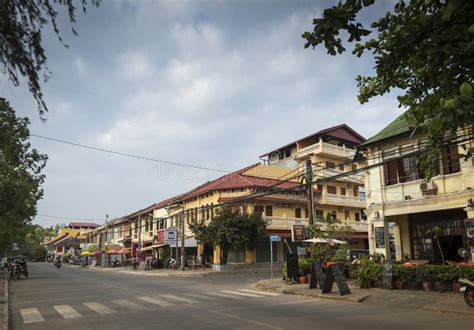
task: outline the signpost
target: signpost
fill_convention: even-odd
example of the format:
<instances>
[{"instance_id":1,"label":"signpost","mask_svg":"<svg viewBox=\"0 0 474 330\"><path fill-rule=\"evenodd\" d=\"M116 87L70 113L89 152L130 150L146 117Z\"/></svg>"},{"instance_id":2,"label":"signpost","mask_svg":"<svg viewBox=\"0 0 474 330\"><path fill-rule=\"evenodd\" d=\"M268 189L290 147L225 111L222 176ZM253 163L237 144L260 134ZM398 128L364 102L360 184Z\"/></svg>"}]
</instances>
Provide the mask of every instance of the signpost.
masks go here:
<instances>
[{"instance_id":1,"label":"signpost","mask_svg":"<svg viewBox=\"0 0 474 330\"><path fill-rule=\"evenodd\" d=\"M273 265L273 242L276 242L281 241L281 237L277 235L270 235L270 245L271 263L271 278L272 282L274 278Z\"/></svg>"}]
</instances>

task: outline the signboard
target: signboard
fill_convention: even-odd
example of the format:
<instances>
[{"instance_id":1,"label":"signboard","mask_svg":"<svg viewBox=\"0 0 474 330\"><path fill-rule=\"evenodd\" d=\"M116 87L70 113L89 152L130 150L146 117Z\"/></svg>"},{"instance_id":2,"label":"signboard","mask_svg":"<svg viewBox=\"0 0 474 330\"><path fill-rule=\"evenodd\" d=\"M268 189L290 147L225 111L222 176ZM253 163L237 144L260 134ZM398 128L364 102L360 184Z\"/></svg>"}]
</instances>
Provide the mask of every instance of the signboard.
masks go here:
<instances>
[{"instance_id":1,"label":"signboard","mask_svg":"<svg viewBox=\"0 0 474 330\"><path fill-rule=\"evenodd\" d=\"M288 254L287 255L287 272L288 278L295 278L299 277L298 264L298 255L296 254L290 253Z\"/></svg>"},{"instance_id":2,"label":"signboard","mask_svg":"<svg viewBox=\"0 0 474 330\"><path fill-rule=\"evenodd\" d=\"M297 246L297 252L298 256L305 256L307 255L307 251L305 247L303 247Z\"/></svg>"},{"instance_id":3,"label":"signboard","mask_svg":"<svg viewBox=\"0 0 474 330\"><path fill-rule=\"evenodd\" d=\"M466 219L465 222L466 235L468 244L468 246L473 247L474 247L474 218L470 218L472 219Z\"/></svg>"},{"instance_id":4,"label":"signboard","mask_svg":"<svg viewBox=\"0 0 474 330\"><path fill-rule=\"evenodd\" d=\"M165 244L165 229L161 229L157 230L157 236L155 244Z\"/></svg>"},{"instance_id":5,"label":"signboard","mask_svg":"<svg viewBox=\"0 0 474 330\"><path fill-rule=\"evenodd\" d=\"M391 260L385 260L383 261L382 272L382 288L390 290L394 287L392 287L393 269L393 261Z\"/></svg>"},{"instance_id":6,"label":"signboard","mask_svg":"<svg viewBox=\"0 0 474 330\"><path fill-rule=\"evenodd\" d=\"M292 228L292 241L302 241L306 239L306 235L305 226L303 225L293 225Z\"/></svg>"},{"instance_id":7,"label":"signboard","mask_svg":"<svg viewBox=\"0 0 474 330\"><path fill-rule=\"evenodd\" d=\"M169 245L176 245L177 243L177 230L172 228L169 228L165 230L165 243Z\"/></svg>"},{"instance_id":8,"label":"signboard","mask_svg":"<svg viewBox=\"0 0 474 330\"><path fill-rule=\"evenodd\" d=\"M343 296L351 293L349 288L345 277L343 273L337 264L332 264L328 269L326 273L324 284L322 288L322 293L331 293L334 282L337 284L339 291L340 295Z\"/></svg>"},{"instance_id":9,"label":"signboard","mask_svg":"<svg viewBox=\"0 0 474 330\"><path fill-rule=\"evenodd\" d=\"M311 270L311 274L310 289L317 288L318 283L321 289L322 288L323 288L325 280L325 276L321 263L313 263Z\"/></svg>"},{"instance_id":10,"label":"signboard","mask_svg":"<svg viewBox=\"0 0 474 330\"><path fill-rule=\"evenodd\" d=\"M270 241L272 242L276 242L281 241L281 237L277 235L270 235Z\"/></svg>"},{"instance_id":11,"label":"signboard","mask_svg":"<svg viewBox=\"0 0 474 330\"><path fill-rule=\"evenodd\" d=\"M375 234L375 238L376 248L385 248L385 238L384 227L376 227L374 228Z\"/></svg>"}]
</instances>

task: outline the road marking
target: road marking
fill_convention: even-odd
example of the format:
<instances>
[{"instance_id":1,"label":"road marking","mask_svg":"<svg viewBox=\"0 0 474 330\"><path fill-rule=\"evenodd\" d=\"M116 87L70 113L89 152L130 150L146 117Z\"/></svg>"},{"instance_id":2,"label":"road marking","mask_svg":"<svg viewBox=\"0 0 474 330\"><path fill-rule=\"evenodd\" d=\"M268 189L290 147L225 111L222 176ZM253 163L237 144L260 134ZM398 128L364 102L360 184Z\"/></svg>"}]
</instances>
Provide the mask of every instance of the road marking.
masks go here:
<instances>
[{"instance_id":1,"label":"road marking","mask_svg":"<svg viewBox=\"0 0 474 330\"><path fill-rule=\"evenodd\" d=\"M245 292L258 294L262 295L275 296L280 296L280 294L276 293L264 292L253 290L243 289L239 289L239 291Z\"/></svg>"},{"instance_id":2,"label":"road marking","mask_svg":"<svg viewBox=\"0 0 474 330\"><path fill-rule=\"evenodd\" d=\"M92 310L100 314L108 314L115 313L115 311L108 307L102 304L95 302L87 302L83 304Z\"/></svg>"},{"instance_id":3,"label":"road marking","mask_svg":"<svg viewBox=\"0 0 474 330\"><path fill-rule=\"evenodd\" d=\"M165 307L168 306L174 305L175 304L165 301L156 299L149 296L144 296L140 297L137 297L137 299L143 300L143 301L151 303L157 305Z\"/></svg>"},{"instance_id":4,"label":"road marking","mask_svg":"<svg viewBox=\"0 0 474 330\"><path fill-rule=\"evenodd\" d=\"M221 292L237 295L241 296L250 297L258 298L262 298L264 296L249 293L237 292L239 291L222 290Z\"/></svg>"},{"instance_id":5,"label":"road marking","mask_svg":"<svg viewBox=\"0 0 474 330\"><path fill-rule=\"evenodd\" d=\"M115 299L117 300L112 300L112 302L124 307L126 307L130 309L135 310L145 309L146 308L133 302L125 299Z\"/></svg>"},{"instance_id":6,"label":"road marking","mask_svg":"<svg viewBox=\"0 0 474 330\"><path fill-rule=\"evenodd\" d=\"M169 299L174 300L191 304L195 303L199 303L199 301L191 299L178 296L174 295L166 294L168 295L160 295L163 297Z\"/></svg>"},{"instance_id":7,"label":"road marking","mask_svg":"<svg viewBox=\"0 0 474 330\"><path fill-rule=\"evenodd\" d=\"M20 312L24 323L29 323L40 322L45 321L41 314L40 313L37 308L29 308L25 309L21 309Z\"/></svg>"},{"instance_id":8,"label":"road marking","mask_svg":"<svg viewBox=\"0 0 474 330\"><path fill-rule=\"evenodd\" d=\"M66 305L55 305L57 306L53 306L53 307L62 317L66 319L73 318L81 317L83 316L71 307L72 306Z\"/></svg>"},{"instance_id":9,"label":"road marking","mask_svg":"<svg viewBox=\"0 0 474 330\"><path fill-rule=\"evenodd\" d=\"M186 293L184 293L182 294L188 296L199 299L214 301L217 300L216 298L203 295L203 294Z\"/></svg>"},{"instance_id":10,"label":"road marking","mask_svg":"<svg viewBox=\"0 0 474 330\"><path fill-rule=\"evenodd\" d=\"M232 295L227 294L219 292L203 292L208 295L212 295L225 298L238 299L243 299L243 297Z\"/></svg>"}]
</instances>

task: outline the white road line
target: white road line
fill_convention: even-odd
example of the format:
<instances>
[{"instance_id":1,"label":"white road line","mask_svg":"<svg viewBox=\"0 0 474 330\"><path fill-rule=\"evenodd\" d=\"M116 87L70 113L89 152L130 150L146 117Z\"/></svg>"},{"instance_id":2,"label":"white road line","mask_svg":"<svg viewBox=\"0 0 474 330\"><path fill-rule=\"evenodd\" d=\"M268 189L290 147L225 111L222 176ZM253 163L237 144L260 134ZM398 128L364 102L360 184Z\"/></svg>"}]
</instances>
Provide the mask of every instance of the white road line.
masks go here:
<instances>
[{"instance_id":1,"label":"white road line","mask_svg":"<svg viewBox=\"0 0 474 330\"><path fill-rule=\"evenodd\" d=\"M165 295L160 295L165 298L182 302L191 304L198 303L199 303L199 301L191 299L178 296L169 294Z\"/></svg>"},{"instance_id":2,"label":"white road line","mask_svg":"<svg viewBox=\"0 0 474 330\"><path fill-rule=\"evenodd\" d=\"M224 298L239 299L243 299L243 297L232 295L227 294L219 292L203 292L208 295L212 295Z\"/></svg>"},{"instance_id":3,"label":"white road line","mask_svg":"<svg viewBox=\"0 0 474 330\"><path fill-rule=\"evenodd\" d=\"M217 299L217 298L206 296L203 294L186 293L183 293L183 295L189 296L195 298L205 300L216 301Z\"/></svg>"},{"instance_id":4,"label":"white road line","mask_svg":"<svg viewBox=\"0 0 474 330\"><path fill-rule=\"evenodd\" d=\"M21 309L20 312L24 323L29 323L40 322L45 321L41 314L40 313L37 308L29 308L25 309Z\"/></svg>"},{"instance_id":5,"label":"white road line","mask_svg":"<svg viewBox=\"0 0 474 330\"><path fill-rule=\"evenodd\" d=\"M263 296L249 293L237 292L239 291L222 290L221 292L237 295L241 296L257 298L261 298L265 296Z\"/></svg>"},{"instance_id":6,"label":"white road line","mask_svg":"<svg viewBox=\"0 0 474 330\"><path fill-rule=\"evenodd\" d=\"M114 313L116 312L112 309L102 304L95 302L87 302L82 304L86 305L85 306L94 311L100 314L109 314Z\"/></svg>"},{"instance_id":7,"label":"white road line","mask_svg":"<svg viewBox=\"0 0 474 330\"><path fill-rule=\"evenodd\" d=\"M66 319L73 318L81 317L83 316L71 307L72 306L66 305L55 305L57 306L53 306L53 307L62 317Z\"/></svg>"},{"instance_id":8,"label":"white road line","mask_svg":"<svg viewBox=\"0 0 474 330\"><path fill-rule=\"evenodd\" d=\"M112 302L124 307L126 307L132 310L136 310L145 309L145 307L137 304L131 301L129 301L125 299L115 299L117 300L112 300Z\"/></svg>"},{"instance_id":9,"label":"white road line","mask_svg":"<svg viewBox=\"0 0 474 330\"><path fill-rule=\"evenodd\" d=\"M142 297L137 297L137 299L143 300L143 301L157 305L165 307L168 306L174 305L174 304L163 300L159 300L155 298L153 298L149 296L144 296Z\"/></svg>"},{"instance_id":10,"label":"white road line","mask_svg":"<svg viewBox=\"0 0 474 330\"><path fill-rule=\"evenodd\" d=\"M262 295L275 296L280 296L280 294L276 293L264 292L253 290L243 289L239 289L239 291L245 292L258 294Z\"/></svg>"}]
</instances>

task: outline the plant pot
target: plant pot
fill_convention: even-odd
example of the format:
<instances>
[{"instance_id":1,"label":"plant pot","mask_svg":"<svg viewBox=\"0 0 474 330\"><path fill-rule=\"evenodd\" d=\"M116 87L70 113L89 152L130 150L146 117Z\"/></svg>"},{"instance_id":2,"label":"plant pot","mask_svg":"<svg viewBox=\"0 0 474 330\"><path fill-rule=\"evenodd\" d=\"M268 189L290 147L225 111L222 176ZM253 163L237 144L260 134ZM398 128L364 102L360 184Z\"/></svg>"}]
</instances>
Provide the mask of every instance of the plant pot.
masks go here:
<instances>
[{"instance_id":1,"label":"plant pot","mask_svg":"<svg viewBox=\"0 0 474 330\"><path fill-rule=\"evenodd\" d=\"M433 291L433 283L431 282L423 282L422 287L423 285L423 290L426 291Z\"/></svg>"},{"instance_id":2,"label":"plant pot","mask_svg":"<svg viewBox=\"0 0 474 330\"><path fill-rule=\"evenodd\" d=\"M444 292L449 291L449 283L445 282L436 282L435 285L436 291L440 292Z\"/></svg>"},{"instance_id":3,"label":"plant pot","mask_svg":"<svg viewBox=\"0 0 474 330\"><path fill-rule=\"evenodd\" d=\"M461 283L456 280L452 282L452 291L456 293L460 293Z\"/></svg>"},{"instance_id":4,"label":"plant pot","mask_svg":"<svg viewBox=\"0 0 474 330\"><path fill-rule=\"evenodd\" d=\"M405 282L402 280L399 280L395 281L395 288L399 290L403 290L405 287Z\"/></svg>"},{"instance_id":5,"label":"plant pot","mask_svg":"<svg viewBox=\"0 0 474 330\"><path fill-rule=\"evenodd\" d=\"M299 278L299 282L302 284L307 283L307 279L306 276L300 276Z\"/></svg>"}]
</instances>

